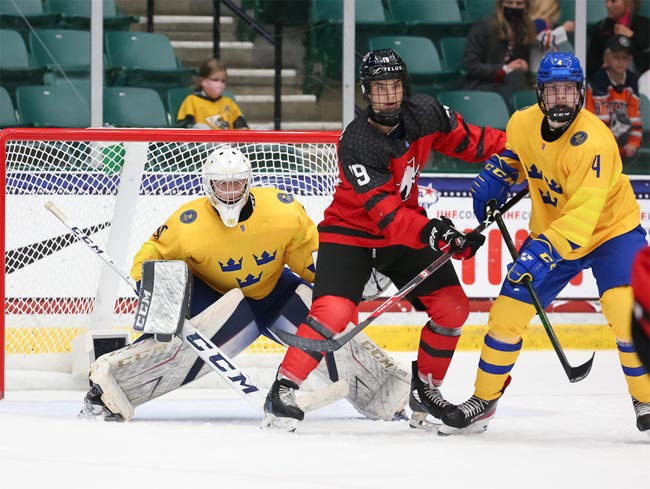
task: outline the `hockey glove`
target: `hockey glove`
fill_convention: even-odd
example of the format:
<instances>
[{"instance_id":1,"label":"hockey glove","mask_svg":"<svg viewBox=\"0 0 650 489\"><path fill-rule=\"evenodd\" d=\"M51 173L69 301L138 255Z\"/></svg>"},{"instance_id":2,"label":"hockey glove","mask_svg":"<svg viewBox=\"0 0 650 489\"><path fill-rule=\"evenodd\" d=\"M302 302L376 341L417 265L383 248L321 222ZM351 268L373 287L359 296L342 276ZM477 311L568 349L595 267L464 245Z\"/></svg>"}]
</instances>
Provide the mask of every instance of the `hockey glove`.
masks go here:
<instances>
[{"instance_id":1,"label":"hockey glove","mask_svg":"<svg viewBox=\"0 0 650 489\"><path fill-rule=\"evenodd\" d=\"M509 281L516 284L521 282L526 279L530 281L533 285L540 284L544 280L548 273L556 267L558 262L562 261L562 258L547 238L543 234L538 237L530 239L523 247L517 260L511 265L507 276Z\"/></svg>"},{"instance_id":2,"label":"hockey glove","mask_svg":"<svg viewBox=\"0 0 650 489\"><path fill-rule=\"evenodd\" d=\"M478 249L485 242L485 237L477 232L471 232L466 235L454 228L451 220L444 216L439 219L432 219L425 225L421 234L421 241L426 244L430 245L432 249L445 253L449 251L454 252L453 259L464 260L473 257Z\"/></svg>"},{"instance_id":3,"label":"hockey glove","mask_svg":"<svg viewBox=\"0 0 650 489\"><path fill-rule=\"evenodd\" d=\"M474 212L479 222L483 222L486 218L486 211L487 203L492 199L497 200L497 208L499 208L506 202L508 192L513 184L518 180L518 171L506 164L498 155L492 155L485 163L484 169L474 180L471 185L470 189L473 199Z\"/></svg>"}]
</instances>

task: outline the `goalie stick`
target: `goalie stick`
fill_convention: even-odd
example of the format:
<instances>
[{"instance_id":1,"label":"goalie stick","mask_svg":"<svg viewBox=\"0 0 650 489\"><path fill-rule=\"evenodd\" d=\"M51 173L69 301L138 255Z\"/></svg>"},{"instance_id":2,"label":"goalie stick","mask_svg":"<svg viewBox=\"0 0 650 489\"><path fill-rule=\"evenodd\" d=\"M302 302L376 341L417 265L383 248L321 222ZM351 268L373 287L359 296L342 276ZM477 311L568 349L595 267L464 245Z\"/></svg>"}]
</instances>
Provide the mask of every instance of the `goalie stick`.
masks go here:
<instances>
[{"instance_id":1,"label":"goalie stick","mask_svg":"<svg viewBox=\"0 0 650 489\"><path fill-rule=\"evenodd\" d=\"M370 313L368 317L345 333L335 338L320 340L302 337L283 331L278 331L278 336L287 344L304 350L316 352L329 351L336 351L375 320L379 316L404 297L450 259L453 257L454 251L448 251L435 260L395 294L386 300ZM504 204L501 211L505 213L527 195L528 191L527 186ZM494 220L489 217L481 223L472 231L483 232ZM324 326L311 318L322 330L327 330Z\"/></svg>"},{"instance_id":2,"label":"goalie stick","mask_svg":"<svg viewBox=\"0 0 650 489\"><path fill-rule=\"evenodd\" d=\"M193 326L190 320L185 320L181 332L181 339L232 388L238 392L241 396L259 412L264 413L265 397L249 376L230 359L225 353ZM81 241L126 282L137 296L138 292L134 280L121 269L106 252L97 245L83 230L69 223L67 217L51 202L46 202L45 207L57 218ZM348 395L349 387L344 380L339 380L322 389L305 394L297 398L297 403L303 411L314 410L334 402ZM283 418L278 421L293 432L295 426Z\"/></svg>"},{"instance_id":3,"label":"goalie stick","mask_svg":"<svg viewBox=\"0 0 650 489\"><path fill-rule=\"evenodd\" d=\"M586 378L591 369L595 354L595 351L589 360L583 364L576 367L570 365L558 340L537 294L533 288L531 282L528 278L524 278L523 283L536 310L538 316L548 336L564 370L570 382L574 383ZM518 257L517 249L502 217L502 211L497 209L492 211L488 210L492 215L493 220L495 220L510 254L513 260L516 261Z\"/></svg>"}]
</instances>

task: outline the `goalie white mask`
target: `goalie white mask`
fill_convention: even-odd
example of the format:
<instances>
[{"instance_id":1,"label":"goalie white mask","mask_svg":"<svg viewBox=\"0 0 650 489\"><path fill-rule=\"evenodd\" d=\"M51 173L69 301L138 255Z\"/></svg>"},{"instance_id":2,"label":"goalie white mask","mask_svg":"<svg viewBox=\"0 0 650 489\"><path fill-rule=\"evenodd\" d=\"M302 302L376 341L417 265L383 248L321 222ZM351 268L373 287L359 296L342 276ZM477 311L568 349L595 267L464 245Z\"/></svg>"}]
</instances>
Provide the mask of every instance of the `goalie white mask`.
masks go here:
<instances>
[{"instance_id":1,"label":"goalie white mask","mask_svg":"<svg viewBox=\"0 0 650 489\"><path fill-rule=\"evenodd\" d=\"M204 190L210 202L214 206L225 226L234 227L238 222L241 211L248 200L250 192L250 183L252 179L252 172L249 160L242 152L228 145L224 145L215 150L207 159L203 167L202 174Z\"/></svg>"}]
</instances>

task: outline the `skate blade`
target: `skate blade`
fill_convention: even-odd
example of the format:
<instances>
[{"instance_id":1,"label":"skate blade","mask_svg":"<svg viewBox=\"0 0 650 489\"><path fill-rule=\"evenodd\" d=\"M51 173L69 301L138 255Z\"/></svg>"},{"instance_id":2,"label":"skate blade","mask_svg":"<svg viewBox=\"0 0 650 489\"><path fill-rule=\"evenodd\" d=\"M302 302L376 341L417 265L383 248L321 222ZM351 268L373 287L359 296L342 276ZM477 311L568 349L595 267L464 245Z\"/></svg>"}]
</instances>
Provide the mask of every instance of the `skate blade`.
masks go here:
<instances>
[{"instance_id":1,"label":"skate blade","mask_svg":"<svg viewBox=\"0 0 650 489\"><path fill-rule=\"evenodd\" d=\"M409 427L415 429L419 429L435 433L439 431L440 425L427 420L427 413L421 412L413 412L409 421Z\"/></svg>"},{"instance_id":2,"label":"skate blade","mask_svg":"<svg viewBox=\"0 0 650 489\"><path fill-rule=\"evenodd\" d=\"M265 413L265 416L260 425L260 429L268 429L279 428L287 430L289 432L293 432L297 429L298 420L291 418L281 418L269 413Z\"/></svg>"},{"instance_id":3,"label":"skate blade","mask_svg":"<svg viewBox=\"0 0 650 489\"><path fill-rule=\"evenodd\" d=\"M486 431L488 427L489 421L482 421L463 428L456 428L443 424L440 425L438 429L438 436L467 435L473 435L482 433Z\"/></svg>"}]
</instances>

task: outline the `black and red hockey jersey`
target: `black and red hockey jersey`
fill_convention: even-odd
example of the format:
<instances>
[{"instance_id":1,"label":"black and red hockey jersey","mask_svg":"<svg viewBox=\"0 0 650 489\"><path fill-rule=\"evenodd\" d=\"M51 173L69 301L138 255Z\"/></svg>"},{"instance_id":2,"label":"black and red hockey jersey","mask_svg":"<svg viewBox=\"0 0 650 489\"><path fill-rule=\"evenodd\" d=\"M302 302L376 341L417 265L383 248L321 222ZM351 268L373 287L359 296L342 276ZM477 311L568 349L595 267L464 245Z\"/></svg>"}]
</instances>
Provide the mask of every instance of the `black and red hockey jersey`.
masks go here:
<instances>
[{"instance_id":1,"label":"black and red hockey jersey","mask_svg":"<svg viewBox=\"0 0 650 489\"><path fill-rule=\"evenodd\" d=\"M466 123L459 114L426 95L414 95L402 108L403 120L389 135L380 134L368 121L368 108L349 124L341 136L338 149L339 163L339 181L336 186L333 201L327 209L319 226L320 241L368 247L381 247L393 245L402 245L414 248L423 248L420 235L428 219L424 210L418 203L418 178L432 150L471 162L481 162L494 153L500 153L505 147L505 132L488 127L484 128ZM477 165L477 173L482 169Z\"/></svg>"}]
</instances>

